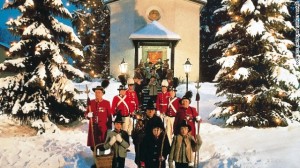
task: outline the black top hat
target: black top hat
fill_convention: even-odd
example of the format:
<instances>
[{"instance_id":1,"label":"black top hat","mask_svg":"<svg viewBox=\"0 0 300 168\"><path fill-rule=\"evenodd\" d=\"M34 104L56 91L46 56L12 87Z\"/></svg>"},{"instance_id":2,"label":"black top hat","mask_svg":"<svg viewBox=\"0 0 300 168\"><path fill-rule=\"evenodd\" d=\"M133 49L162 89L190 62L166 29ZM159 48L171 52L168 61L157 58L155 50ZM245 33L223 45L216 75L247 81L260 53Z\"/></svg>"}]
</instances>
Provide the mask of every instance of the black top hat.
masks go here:
<instances>
[{"instance_id":1,"label":"black top hat","mask_svg":"<svg viewBox=\"0 0 300 168\"><path fill-rule=\"evenodd\" d=\"M126 86L122 85L120 85L118 89L119 90L127 90Z\"/></svg>"},{"instance_id":2,"label":"black top hat","mask_svg":"<svg viewBox=\"0 0 300 168\"><path fill-rule=\"evenodd\" d=\"M96 86L96 87L92 89L95 93L96 90L100 90L104 93L105 93L104 88L101 86Z\"/></svg>"},{"instance_id":3,"label":"black top hat","mask_svg":"<svg viewBox=\"0 0 300 168\"><path fill-rule=\"evenodd\" d=\"M168 91L175 91L176 92L177 91L176 88L175 88L172 86L171 85L168 89Z\"/></svg>"},{"instance_id":4,"label":"black top hat","mask_svg":"<svg viewBox=\"0 0 300 168\"><path fill-rule=\"evenodd\" d=\"M114 123L124 123L123 119L122 121L122 116L118 113L116 116L115 121L114 119Z\"/></svg>"},{"instance_id":5,"label":"black top hat","mask_svg":"<svg viewBox=\"0 0 300 168\"><path fill-rule=\"evenodd\" d=\"M189 133L191 130L191 126L186 122L188 121L184 120L180 123L179 128L184 127L188 127Z\"/></svg>"},{"instance_id":6,"label":"black top hat","mask_svg":"<svg viewBox=\"0 0 300 168\"><path fill-rule=\"evenodd\" d=\"M152 101L148 101L146 107L146 109L152 110L157 108L154 107L154 103Z\"/></svg>"}]
</instances>

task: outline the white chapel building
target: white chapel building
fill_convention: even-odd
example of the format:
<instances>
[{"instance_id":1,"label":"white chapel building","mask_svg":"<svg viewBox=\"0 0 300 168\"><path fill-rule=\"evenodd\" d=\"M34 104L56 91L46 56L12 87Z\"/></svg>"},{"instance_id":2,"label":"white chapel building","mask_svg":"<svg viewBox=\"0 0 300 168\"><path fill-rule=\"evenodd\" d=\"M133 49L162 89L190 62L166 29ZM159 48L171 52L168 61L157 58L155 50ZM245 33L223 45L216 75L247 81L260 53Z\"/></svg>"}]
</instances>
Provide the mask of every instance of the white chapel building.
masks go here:
<instances>
[{"instance_id":1,"label":"white chapel building","mask_svg":"<svg viewBox=\"0 0 300 168\"><path fill-rule=\"evenodd\" d=\"M128 74L133 77L135 66L136 68L142 59L146 63L148 58L153 64L159 59L163 60L167 59L171 69L175 70L173 75L181 79L185 79L185 74L183 69L183 65L188 58L192 65L192 71L189 75L189 81L195 81L199 80L200 68L200 13L206 2L206 0L112 0L106 2L110 10L110 65L111 75L116 77L120 74L118 66L121 62L123 58L128 65Z\"/></svg>"}]
</instances>

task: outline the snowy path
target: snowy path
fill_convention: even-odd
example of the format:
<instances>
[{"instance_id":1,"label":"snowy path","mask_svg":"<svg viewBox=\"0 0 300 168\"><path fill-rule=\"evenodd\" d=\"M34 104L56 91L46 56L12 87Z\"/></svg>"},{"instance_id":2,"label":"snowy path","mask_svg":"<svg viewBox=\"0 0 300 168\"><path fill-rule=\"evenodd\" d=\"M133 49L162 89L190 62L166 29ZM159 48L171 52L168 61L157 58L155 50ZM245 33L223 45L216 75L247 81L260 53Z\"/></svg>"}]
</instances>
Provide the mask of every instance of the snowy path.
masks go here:
<instances>
[{"instance_id":1,"label":"snowy path","mask_svg":"<svg viewBox=\"0 0 300 168\"><path fill-rule=\"evenodd\" d=\"M221 121L212 119L208 120L209 113L215 108L214 103L222 99L215 96L215 87L210 83L203 83L200 92L201 96L200 107L200 113L204 122L201 126L201 135L203 140L203 144L200 150L200 168L225 168L229 167L234 168L299 168L299 163L298 159L300 151L300 123L292 123L287 127L266 128L258 129L250 127L246 127L238 129L226 128L221 127ZM61 129L60 133L36 136L33 133L29 128L17 126L4 115L0 115L0 163L1 167L10 168L37 168L41 167L54 168L62 167L67 168L89 168L94 163L91 150L86 146L87 130L87 120L83 121L82 125L75 128L65 128ZM126 168L136 168L134 161L135 153L132 143L126 161ZM108 89L113 91L105 95L107 99L111 100L113 95L117 94L114 88L117 88L118 84L113 82ZM183 95L184 85L180 85L178 95L179 97ZM192 101L192 106L196 107L196 102ZM98 85L98 83L93 83L91 87ZM194 94L197 91L193 90ZM195 87L191 85L190 88Z\"/></svg>"}]
</instances>

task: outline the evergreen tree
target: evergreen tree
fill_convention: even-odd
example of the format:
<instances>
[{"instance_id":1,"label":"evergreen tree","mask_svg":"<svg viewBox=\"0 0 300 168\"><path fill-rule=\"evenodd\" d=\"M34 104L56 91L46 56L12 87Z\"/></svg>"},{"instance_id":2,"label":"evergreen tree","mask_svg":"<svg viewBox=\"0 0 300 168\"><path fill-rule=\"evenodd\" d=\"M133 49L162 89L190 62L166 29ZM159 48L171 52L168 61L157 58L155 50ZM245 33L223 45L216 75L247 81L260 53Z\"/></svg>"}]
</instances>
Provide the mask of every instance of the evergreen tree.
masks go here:
<instances>
[{"instance_id":1,"label":"evergreen tree","mask_svg":"<svg viewBox=\"0 0 300 168\"><path fill-rule=\"evenodd\" d=\"M285 18L290 16L287 7L289 0L276 1L266 0L224 0L223 3L226 7L231 18L231 22L222 27L216 34L217 42L211 47L222 48L222 57L216 62L222 67L214 79L217 81L217 95L226 96L226 100L217 103L217 107L210 115L210 117L224 118L227 125L241 126L254 126L258 127L267 126L286 126L292 119L299 120L294 116L300 112L297 111L300 95L297 91L299 87L299 71L292 53L289 48L293 46L293 42L285 38L283 32L295 30L290 21L286 21Z\"/></svg>"},{"instance_id":2,"label":"evergreen tree","mask_svg":"<svg viewBox=\"0 0 300 168\"><path fill-rule=\"evenodd\" d=\"M51 119L58 120L65 117L73 121L82 115L82 109L78 100L74 98L76 92L73 83L70 79L76 77L84 78L84 74L79 70L73 67L67 63L65 55L71 56L74 60L82 58L83 54L79 48L81 45L79 38L75 35L72 28L58 21L55 17L72 18L71 13L65 8L60 0L15 0L12 2L8 1L4 4L4 8L17 8L22 14L15 19L10 19L7 23L10 31L15 35L20 37L20 41L12 44L9 50L9 55L12 59L6 61L0 65L1 71L12 71L17 72L16 76L11 76L4 78L0 78L0 83L1 103L0 108L1 112L11 114L12 116L26 121L32 119L41 119L46 113Z\"/></svg>"},{"instance_id":3,"label":"evergreen tree","mask_svg":"<svg viewBox=\"0 0 300 168\"><path fill-rule=\"evenodd\" d=\"M74 16L72 21L73 25L77 28L79 38L81 39L84 50L84 59L83 59L75 64L83 71L87 73L92 77L100 77L105 78L109 76L109 51L110 19L110 13L108 8L103 1L99 0L70 0L70 2L76 5L79 9L74 12Z\"/></svg>"},{"instance_id":4,"label":"evergreen tree","mask_svg":"<svg viewBox=\"0 0 300 168\"><path fill-rule=\"evenodd\" d=\"M211 82L214 78L220 68L218 64L216 64L216 60L220 57L216 57L221 55L221 51L219 49L215 48L209 48L210 45L214 43L215 34L221 26L226 24L229 20L229 16L227 14L227 9L221 5L221 1L219 0L209 0L203 9L201 13L200 21L201 23L201 28L200 32L201 34L200 38L201 46L200 45L201 64L200 69L201 67L201 81L203 82L207 82L205 81Z\"/></svg>"}]
</instances>

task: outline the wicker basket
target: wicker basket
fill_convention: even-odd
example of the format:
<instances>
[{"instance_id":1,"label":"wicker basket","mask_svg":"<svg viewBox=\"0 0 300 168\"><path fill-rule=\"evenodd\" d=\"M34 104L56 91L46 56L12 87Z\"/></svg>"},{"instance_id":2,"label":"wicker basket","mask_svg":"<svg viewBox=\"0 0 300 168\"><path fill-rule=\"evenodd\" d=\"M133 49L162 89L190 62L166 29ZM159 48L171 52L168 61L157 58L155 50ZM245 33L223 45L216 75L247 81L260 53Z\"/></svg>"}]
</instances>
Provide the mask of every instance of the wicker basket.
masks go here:
<instances>
[{"instance_id":1,"label":"wicker basket","mask_svg":"<svg viewBox=\"0 0 300 168\"><path fill-rule=\"evenodd\" d=\"M109 153L111 154L98 156L96 154L96 150L101 146L104 144L99 144L97 145L96 146L96 147L94 151L94 157L96 165L97 168L112 168L113 152Z\"/></svg>"}]
</instances>

